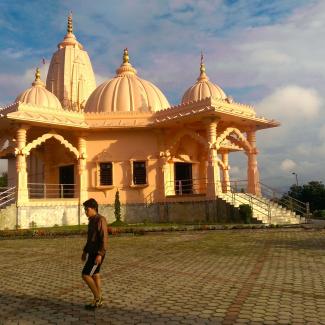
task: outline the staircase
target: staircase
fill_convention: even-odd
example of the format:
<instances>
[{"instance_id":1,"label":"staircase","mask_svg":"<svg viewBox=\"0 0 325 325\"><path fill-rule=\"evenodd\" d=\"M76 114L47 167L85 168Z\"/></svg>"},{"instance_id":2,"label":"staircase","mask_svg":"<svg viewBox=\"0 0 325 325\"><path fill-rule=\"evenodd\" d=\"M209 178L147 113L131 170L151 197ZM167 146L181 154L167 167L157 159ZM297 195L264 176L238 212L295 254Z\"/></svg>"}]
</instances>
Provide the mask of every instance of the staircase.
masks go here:
<instances>
[{"instance_id":1,"label":"staircase","mask_svg":"<svg viewBox=\"0 0 325 325\"><path fill-rule=\"evenodd\" d=\"M15 200L16 187L15 186L13 187L0 187L0 209L3 209L12 204Z\"/></svg>"},{"instance_id":2,"label":"staircase","mask_svg":"<svg viewBox=\"0 0 325 325\"><path fill-rule=\"evenodd\" d=\"M285 224L299 224L305 222L305 218L301 216L295 212L265 197L258 196L246 193L241 193L230 192L226 193L222 193L218 196L228 203L238 208L242 204L247 204L251 206L253 213L253 217L258 220L265 224L272 224L276 225Z\"/></svg>"},{"instance_id":3,"label":"staircase","mask_svg":"<svg viewBox=\"0 0 325 325\"><path fill-rule=\"evenodd\" d=\"M0 230L7 229L14 229L14 228L16 224L16 206L15 202L16 194L16 188L14 187L8 187L4 188L0 188Z\"/></svg>"}]
</instances>

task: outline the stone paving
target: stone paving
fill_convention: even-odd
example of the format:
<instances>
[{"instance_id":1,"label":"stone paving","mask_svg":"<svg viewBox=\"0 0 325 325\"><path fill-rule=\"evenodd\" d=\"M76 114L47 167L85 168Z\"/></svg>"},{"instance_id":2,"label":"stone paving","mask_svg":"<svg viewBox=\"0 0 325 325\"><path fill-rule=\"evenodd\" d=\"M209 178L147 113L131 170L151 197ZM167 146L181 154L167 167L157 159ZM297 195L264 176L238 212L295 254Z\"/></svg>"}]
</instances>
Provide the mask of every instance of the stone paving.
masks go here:
<instances>
[{"instance_id":1,"label":"stone paving","mask_svg":"<svg viewBox=\"0 0 325 325\"><path fill-rule=\"evenodd\" d=\"M244 230L165 233L140 236L110 237L110 253L103 266L102 271L105 305L96 311L87 311L82 306L92 298L90 292L82 282L80 275L82 265L80 257L85 238L76 238L9 240L0 240L0 324L171 324L325 324L325 231L293 229L267 229L263 230Z\"/></svg>"}]
</instances>

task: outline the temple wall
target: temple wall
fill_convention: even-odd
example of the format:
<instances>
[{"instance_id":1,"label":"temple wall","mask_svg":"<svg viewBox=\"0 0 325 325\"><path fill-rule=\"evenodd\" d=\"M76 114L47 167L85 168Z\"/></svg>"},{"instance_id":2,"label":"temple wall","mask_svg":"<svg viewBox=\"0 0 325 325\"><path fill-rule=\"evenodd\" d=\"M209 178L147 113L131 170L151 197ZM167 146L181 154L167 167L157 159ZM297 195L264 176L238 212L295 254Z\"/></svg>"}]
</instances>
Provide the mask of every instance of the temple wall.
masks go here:
<instances>
[{"instance_id":1,"label":"temple wall","mask_svg":"<svg viewBox=\"0 0 325 325\"><path fill-rule=\"evenodd\" d=\"M226 223L239 222L238 213L237 209L220 199L208 201L173 202L152 204L148 206L143 204L121 204L121 216L124 221L130 224L139 223L197 223L202 222L219 223ZM17 209L14 204L6 209L0 210L0 230L7 229L14 229L17 220L20 228L29 228L33 225L37 227L50 227L56 225L60 226L65 225L78 225L79 217L80 213L80 224L88 224L88 220L82 209L79 211L78 204L72 204L64 205L58 201L47 205L46 204L20 207ZM99 213L105 216L109 224L115 220L114 211L114 205L104 204L99 205ZM19 217L16 220L16 211Z\"/></svg>"},{"instance_id":2,"label":"temple wall","mask_svg":"<svg viewBox=\"0 0 325 325\"><path fill-rule=\"evenodd\" d=\"M149 130L110 131L112 130L101 133L94 133L87 136L87 151L88 189L88 197L93 197L101 204L111 204L114 202L116 190L119 189L121 203L144 203L149 195L157 195L157 188L162 187L164 182L159 174L158 157L159 152L155 133ZM146 161L147 165L147 185L132 186L132 160ZM99 181L99 162L112 162L113 166L113 186L100 186Z\"/></svg>"}]
</instances>

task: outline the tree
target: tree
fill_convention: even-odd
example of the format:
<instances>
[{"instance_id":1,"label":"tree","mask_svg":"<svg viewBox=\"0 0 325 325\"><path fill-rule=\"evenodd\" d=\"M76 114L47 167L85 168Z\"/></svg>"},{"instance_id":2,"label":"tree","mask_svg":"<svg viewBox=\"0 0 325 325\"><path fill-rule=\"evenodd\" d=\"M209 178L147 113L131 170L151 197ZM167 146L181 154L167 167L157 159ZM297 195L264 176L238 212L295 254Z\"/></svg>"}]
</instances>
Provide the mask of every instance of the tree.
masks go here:
<instances>
[{"instance_id":1,"label":"tree","mask_svg":"<svg viewBox=\"0 0 325 325\"><path fill-rule=\"evenodd\" d=\"M8 185L8 174L5 172L3 172L0 177L0 188L3 187L7 187Z\"/></svg>"},{"instance_id":2,"label":"tree","mask_svg":"<svg viewBox=\"0 0 325 325\"><path fill-rule=\"evenodd\" d=\"M310 206L310 211L312 212L316 210L325 210L325 185L320 181L310 181L309 183L301 186L296 185L292 185L289 190L288 193L283 196L282 199L286 199L289 196L306 203L309 202Z\"/></svg>"},{"instance_id":3,"label":"tree","mask_svg":"<svg viewBox=\"0 0 325 325\"><path fill-rule=\"evenodd\" d=\"M119 196L119 192L117 189L115 196L114 209L114 213L116 221L119 222L121 221L121 206Z\"/></svg>"}]
</instances>

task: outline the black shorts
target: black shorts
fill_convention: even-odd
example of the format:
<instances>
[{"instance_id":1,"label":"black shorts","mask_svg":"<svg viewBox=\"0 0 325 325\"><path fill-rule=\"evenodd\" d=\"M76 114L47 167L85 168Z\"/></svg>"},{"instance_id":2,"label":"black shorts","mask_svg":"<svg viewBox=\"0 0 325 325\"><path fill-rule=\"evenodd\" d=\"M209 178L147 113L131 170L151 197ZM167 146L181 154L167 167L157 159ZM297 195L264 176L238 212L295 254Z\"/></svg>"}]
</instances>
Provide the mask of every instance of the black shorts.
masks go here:
<instances>
[{"instance_id":1,"label":"black shorts","mask_svg":"<svg viewBox=\"0 0 325 325\"><path fill-rule=\"evenodd\" d=\"M82 271L82 275L90 275L92 269L95 264L95 260L97 255L90 254L88 253L87 261L86 262L84 266ZM95 270L94 274L96 274L100 272L100 269L105 257L106 256L102 256L102 260L100 266L99 264Z\"/></svg>"}]
</instances>

